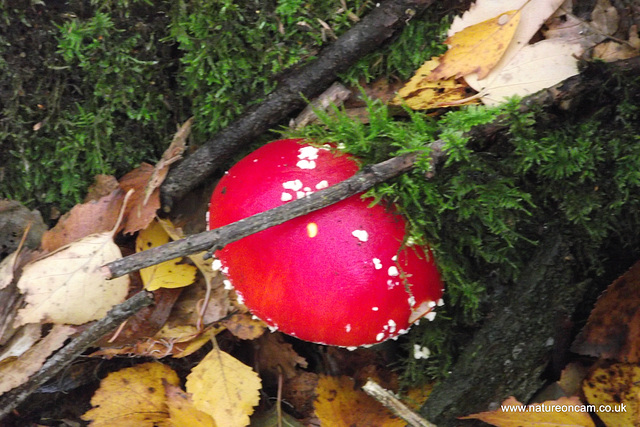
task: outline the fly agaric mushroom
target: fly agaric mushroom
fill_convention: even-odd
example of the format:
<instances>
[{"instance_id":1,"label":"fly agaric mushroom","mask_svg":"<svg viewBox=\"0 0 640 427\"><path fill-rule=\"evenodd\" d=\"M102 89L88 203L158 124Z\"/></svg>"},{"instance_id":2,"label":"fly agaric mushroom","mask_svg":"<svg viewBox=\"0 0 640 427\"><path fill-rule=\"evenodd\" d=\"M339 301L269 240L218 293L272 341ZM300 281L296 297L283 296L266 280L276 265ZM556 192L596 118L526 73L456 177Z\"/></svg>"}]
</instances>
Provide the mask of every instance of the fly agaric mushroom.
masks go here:
<instances>
[{"instance_id":1,"label":"fly agaric mushroom","mask_svg":"<svg viewBox=\"0 0 640 427\"><path fill-rule=\"evenodd\" d=\"M405 234L405 221L400 215L379 205L369 207L371 201L355 195L340 202L233 242L215 253L218 263L235 289L238 296L253 313L269 325L297 338L318 343L351 347L378 343L406 332L414 321L423 316L433 320L435 306L442 304L442 283L431 256L420 247L403 245ZM217 228L305 196L351 177L359 170L352 156L336 154L326 147L319 148L299 140L286 139L268 143L238 162L223 176L212 194L208 223L210 229Z\"/></svg>"}]
</instances>

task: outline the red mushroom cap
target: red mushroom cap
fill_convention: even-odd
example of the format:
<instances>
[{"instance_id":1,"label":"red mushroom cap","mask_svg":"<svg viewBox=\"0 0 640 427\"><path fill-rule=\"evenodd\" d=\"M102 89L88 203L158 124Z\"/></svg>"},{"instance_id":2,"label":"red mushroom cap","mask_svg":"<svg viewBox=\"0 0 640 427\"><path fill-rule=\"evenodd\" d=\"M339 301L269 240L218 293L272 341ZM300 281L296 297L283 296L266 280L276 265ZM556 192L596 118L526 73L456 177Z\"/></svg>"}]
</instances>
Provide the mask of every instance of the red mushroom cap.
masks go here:
<instances>
[{"instance_id":1,"label":"red mushroom cap","mask_svg":"<svg viewBox=\"0 0 640 427\"><path fill-rule=\"evenodd\" d=\"M378 343L406 332L411 322L424 315L433 319L433 308L441 303L443 285L431 256L418 246L404 247L405 221L400 215L379 205L369 207L371 201L356 195L341 202L241 239L216 252L216 256L239 296L250 310L269 325L298 338L318 343L345 346L357 346ZM349 155L338 155L326 148L318 148L298 140L287 139L270 143L253 152L233 166L215 188L211 199L208 228L214 229L277 206L335 184L354 175L359 170L356 162Z\"/></svg>"}]
</instances>

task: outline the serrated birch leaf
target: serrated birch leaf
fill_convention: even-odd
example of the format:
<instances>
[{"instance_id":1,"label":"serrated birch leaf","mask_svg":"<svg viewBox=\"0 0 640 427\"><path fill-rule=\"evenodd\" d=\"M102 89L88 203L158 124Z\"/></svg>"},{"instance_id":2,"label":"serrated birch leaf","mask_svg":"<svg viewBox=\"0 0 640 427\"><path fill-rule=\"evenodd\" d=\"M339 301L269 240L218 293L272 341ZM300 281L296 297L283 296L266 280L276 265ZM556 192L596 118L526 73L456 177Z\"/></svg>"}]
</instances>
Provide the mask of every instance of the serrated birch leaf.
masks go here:
<instances>
[{"instance_id":1,"label":"serrated birch leaf","mask_svg":"<svg viewBox=\"0 0 640 427\"><path fill-rule=\"evenodd\" d=\"M113 241L110 232L91 235L76 241L32 263L25 266L17 285L25 295L26 307L19 310L16 320L17 325L42 322L77 325L102 318L115 305L124 301L127 295L129 286L129 276L107 280L100 270L101 266L122 257L120 249Z\"/></svg>"},{"instance_id":2,"label":"serrated birch leaf","mask_svg":"<svg viewBox=\"0 0 640 427\"><path fill-rule=\"evenodd\" d=\"M227 353L215 348L187 375L186 388L187 392L192 394L192 399L195 407L213 417L217 425L232 427L241 427L249 424L249 417L254 411L253 407L259 403L259 391L261 387L261 381L258 375L248 366L242 363Z\"/></svg>"},{"instance_id":3,"label":"serrated birch leaf","mask_svg":"<svg viewBox=\"0 0 640 427\"><path fill-rule=\"evenodd\" d=\"M92 408L83 415L82 419L91 421L91 427L169 427L173 426L169 418L169 410L166 403L165 384L178 385L180 381L177 374L169 366L156 362L151 362L138 365L111 373L101 381L100 386L91 399Z\"/></svg>"}]
</instances>

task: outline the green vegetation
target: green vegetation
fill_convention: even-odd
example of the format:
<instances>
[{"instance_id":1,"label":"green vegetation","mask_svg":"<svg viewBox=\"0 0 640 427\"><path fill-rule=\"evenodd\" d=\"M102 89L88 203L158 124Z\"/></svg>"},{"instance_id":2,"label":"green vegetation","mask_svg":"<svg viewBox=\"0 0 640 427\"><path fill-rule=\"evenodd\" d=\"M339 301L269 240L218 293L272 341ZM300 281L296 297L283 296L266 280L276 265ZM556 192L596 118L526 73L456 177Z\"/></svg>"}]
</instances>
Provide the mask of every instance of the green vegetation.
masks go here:
<instances>
[{"instance_id":1,"label":"green vegetation","mask_svg":"<svg viewBox=\"0 0 640 427\"><path fill-rule=\"evenodd\" d=\"M332 0L309 2L294 0L233 2L229 0L204 1L92 0L88 8L77 2L67 2L62 10L27 0L0 3L0 72L3 76L0 94L0 197L20 200L33 208L53 207L65 212L82 198L96 173L123 174L143 161L154 162L166 147L178 124L195 115L192 143L197 146L272 90L279 77L315 57L321 45L344 33L373 3L360 0L343 2ZM398 119L380 102L367 101L371 121L366 125L339 112L322 115L323 124L311 126L296 134L322 141L345 143L345 149L371 164L408 151L423 154L414 170L369 192L377 201L395 202L410 221L410 237L419 242L430 242L447 283L446 306L435 320L436 327L414 328L407 347L410 353L414 344L428 347L434 355L426 361L407 357L406 378L413 382L445 373L454 357L458 335L449 331L473 327L488 304L487 282L506 283L516 278L544 230L558 225L580 242L591 269L598 270L605 261L598 251L612 237L622 246L639 233L628 224L638 224L640 179L640 113L627 82L613 82L584 105L607 106L584 115L594 118L587 121L565 112L540 126L538 114L518 112L514 102L497 109L471 107L436 118L408 110L406 118ZM348 84L368 82L380 76L407 79L423 61L442 52L440 41L448 22L416 18L391 45L367 56L341 77ZM495 142L470 142L463 134L475 125L490 122L500 115L510 124ZM430 170L428 142L439 138L447 142L448 159L431 180L425 177Z\"/></svg>"},{"instance_id":2,"label":"green vegetation","mask_svg":"<svg viewBox=\"0 0 640 427\"><path fill-rule=\"evenodd\" d=\"M598 274L609 258L601 249L613 239L622 246L638 241L638 231L629 228L640 220L640 199L634 196L640 193L640 124L637 105L628 100L604 107L595 114L596 120L584 121L571 115L540 126L535 121L542 112L521 113L515 100L499 108L469 107L448 113L437 119L418 112L408 111L407 121L392 117L388 108L377 101L368 101L369 125L354 121L336 108L331 114L320 113L322 122L288 135L307 137L320 143L331 142L343 144L344 150L361 157L366 165L406 152L417 152L422 155L413 171L366 193L377 201L393 201L408 218L411 226L410 239L430 243L447 285L446 305L432 324L412 330L407 348L411 357L414 345L429 347L433 355L428 361L406 357L405 380L415 383L428 377L445 375L453 358L459 334L445 332L473 327L489 303L488 283L507 284L515 280L546 229L562 229L584 256L585 266L592 274ZM474 126L492 122L498 116L509 125L495 143L482 145L476 140L472 145L464 134ZM431 180L426 177L430 171L428 142L443 139L448 157ZM623 88L613 85L610 99L624 99ZM598 93L590 105L597 105Z\"/></svg>"}]
</instances>

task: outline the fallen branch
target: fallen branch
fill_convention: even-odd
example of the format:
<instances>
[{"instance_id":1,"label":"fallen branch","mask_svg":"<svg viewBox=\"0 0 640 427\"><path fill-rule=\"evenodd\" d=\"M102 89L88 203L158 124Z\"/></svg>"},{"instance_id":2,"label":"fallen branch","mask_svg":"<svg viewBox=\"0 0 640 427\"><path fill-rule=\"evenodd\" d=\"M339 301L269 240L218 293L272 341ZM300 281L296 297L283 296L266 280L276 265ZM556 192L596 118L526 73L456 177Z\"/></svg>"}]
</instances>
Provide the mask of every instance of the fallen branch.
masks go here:
<instances>
[{"instance_id":1,"label":"fallen branch","mask_svg":"<svg viewBox=\"0 0 640 427\"><path fill-rule=\"evenodd\" d=\"M241 147L266 132L296 111L305 107L306 103L305 99L312 99L331 85L339 73L344 72L360 58L376 49L404 26L414 16L425 10L434 0L388 0L380 3L359 22L332 44L321 51L316 60L301 68L295 75L284 80L260 105L243 115L221 131L171 171L161 188L164 205L169 207L214 172L224 161Z\"/></svg>"},{"instance_id":2,"label":"fallen branch","mask_svg":"<svg viewBox=\"0 0 640 427\"><path fill-rule=\"evenodd\" d=\"M0 419L6 416L29 396L77 358L89 347L124 321L144 307L151 305L154 301L153 293L142 291L124 302L112 308L106 316L92 325L54 355L50 357L38 372L29 378L27 382L7 392L0 397Z\"/></svg>"},{"instance_id":3,"label":"fallen branch","mask_svg":"<svg viewBox=\"0 0 640 427\"><path fill-rule=\"evenodd\" d=\"M306 197L292 201L283 205L252 216L217 229L197 234L119 259L103 266L106 275L111 278L118 277L134 271L172 259L206 250L216 250L242 238L335 203L349 197L366 191L377 184L397 176L413 168L418 155L417 153L409 153L366 167L354 176L328 188L314 193ZM428 145L432 150L432 160L442 157L442 141L438 140Z\"/></svg>"}]
</instances>

